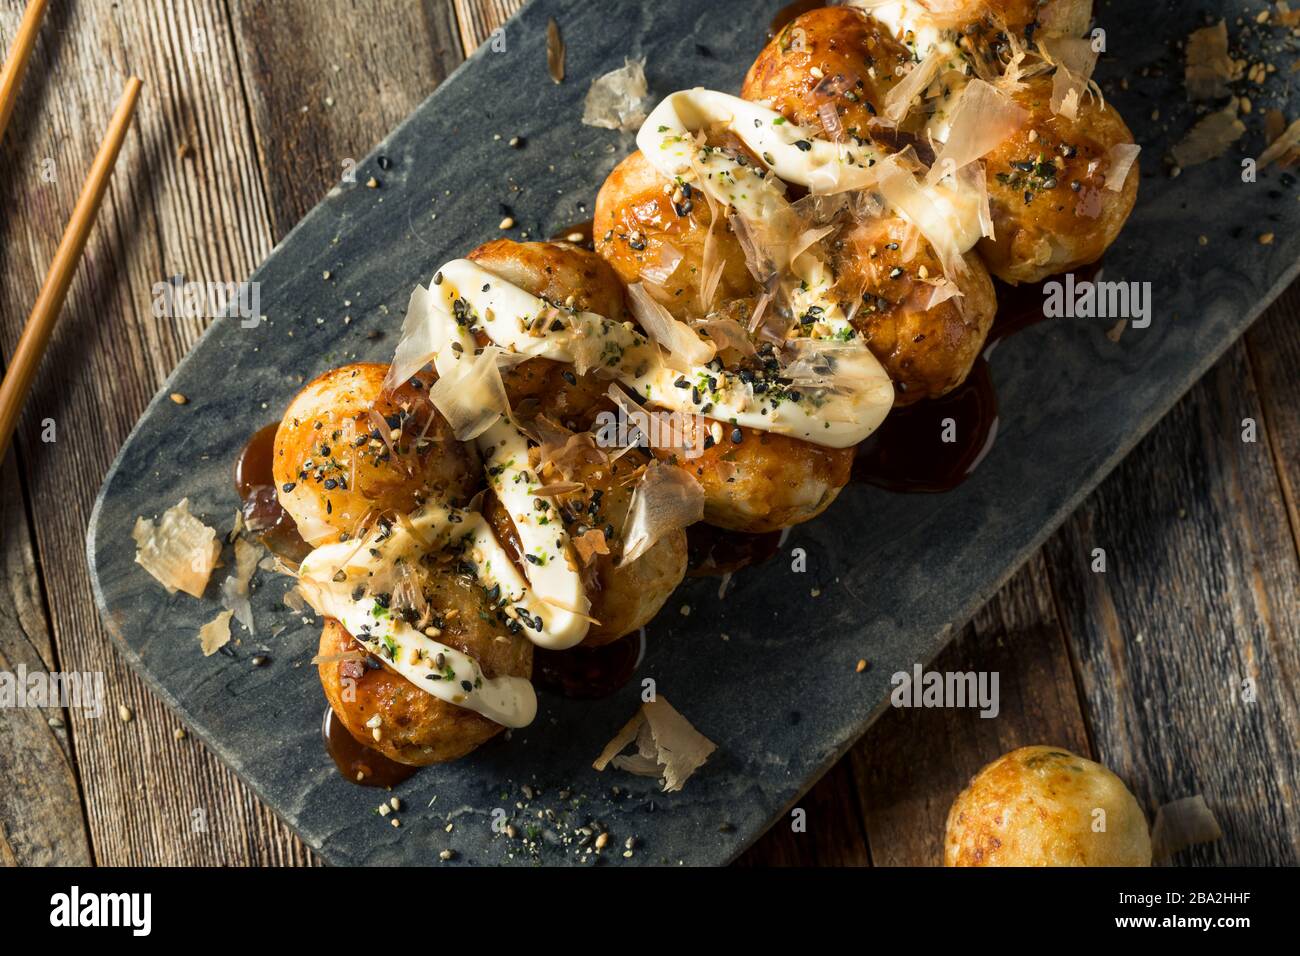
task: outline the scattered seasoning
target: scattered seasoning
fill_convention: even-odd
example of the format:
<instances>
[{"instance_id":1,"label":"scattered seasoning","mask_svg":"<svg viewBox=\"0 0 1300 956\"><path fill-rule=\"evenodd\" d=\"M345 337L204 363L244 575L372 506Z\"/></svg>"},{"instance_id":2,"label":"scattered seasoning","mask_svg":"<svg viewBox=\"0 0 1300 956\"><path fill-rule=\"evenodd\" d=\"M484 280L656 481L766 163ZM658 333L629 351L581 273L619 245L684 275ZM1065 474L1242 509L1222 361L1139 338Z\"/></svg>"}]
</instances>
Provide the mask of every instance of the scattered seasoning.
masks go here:
<instances>
[{"instance_id":1,"label":"scattered seasoning","mask_svg":"<svg viewBox=\"0 0 1300 956\"><path fill-rule=\"evenodd\" d=\"M1260 235L1258 239L1259 244L1264 245L1269 245L1273 243L1275 237L1273 232L1267 232Z\"/></svg>"},{"instance_id":2,"label":"scattered seasoning","mask_svg":"<svg viewBox=\"0 0 1300 956\"><path fill-rule=\"evenodd\" d=\"M124 704L120 704L118 708L118 713L119 717L122 722L130 722L134 717L132 710Z\"/></svg>"},{"instance_id":3,"label":"scattered seasoning","mask_svg":"<svg viewBox=\"0 0 1300 956\"><path fill-rule=\"evenodd\" d=\"M456 859L458 855L456 851L451 849L444 849L439 854L439 859L445 861L451 861Z\"/></svg>"},{"instance_id":4,"label":"scattered seasoning","mask_svg":"<svg viewBox=\"0 0 1300 956\"><path fill-rule=\"evenodd\" d=\"M868 662L864 659L859 659L855 667L855 673L864 673L868 668Z\"/></svg>"},{"instance_id":5,"label":"scattered seasoning","mask_svg":"<svg viewBox=\"0 0 1300 956\"><path fill-rule=\"evenodd\" d=\"M184 394L177 392L172 392L169 397L174 404L180 405L184 405L188 403L188 399Z\"/></svg>"},{"instance_id":6,"label":"scattered seasoning","mask_svg":"<svg viewBox=\"0 0 1300 956\"><path fill-rule=\"evenodd\" d=\"M499 229L504 231L514 228L515 224L515 219L511 216L505 216L499 224Z\"/></svg>"},{"instance_id":7,"label":"scattered seasoning","mask_svg":"<svg viewBox=\"0 0 1300 956\"><path fill-rule=\"evenodd\" d=\"M374 177L372 175L367 181L365 185L369 188L374 189L379 188L380 184L378 180Z\"/></svg>"},{"instance_id":8,"label":"scattered seasoning","mask_svg":"<svg viewBox=\"0 0 1300 956\"><path fill-rule=\"evenodd\" d=\"M187 738L187 734L184 728L178 727L173 730L173 736L176 741L181 741Z\"/></svg>"},{"instance_id":9,"label":"scattered seasoning","mask_svg":"<svg viewBox=\"0 0 1300 956\"><path fill-rule=\"evenodd\" d=\"M259 654L251 658L251 662L254 667L263 667L269 664L271 659L267 655Z\"/></svg>"}]
</instances>

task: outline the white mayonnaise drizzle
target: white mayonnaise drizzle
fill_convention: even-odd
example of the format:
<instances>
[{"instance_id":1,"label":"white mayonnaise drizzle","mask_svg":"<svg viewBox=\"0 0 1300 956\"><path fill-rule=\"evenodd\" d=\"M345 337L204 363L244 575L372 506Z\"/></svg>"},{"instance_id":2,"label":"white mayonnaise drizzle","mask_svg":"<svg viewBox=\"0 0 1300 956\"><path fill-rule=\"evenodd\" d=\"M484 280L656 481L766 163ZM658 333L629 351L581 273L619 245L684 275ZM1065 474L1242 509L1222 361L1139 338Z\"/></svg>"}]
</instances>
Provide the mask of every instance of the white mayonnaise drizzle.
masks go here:
<instances>
[{"instance_id":1,"label":"white mayonnaise drizzle","mask_svg":"<svg viewBox=\"0 0 1300 956\"><path fill-rule=\"evenodd\" d=\"M697 179L696 167L706 172L699 185L718 201L734 206L741 215L760 219L785 199L762 187L763 172L721 150L697 144L694 134L707 125L723 126L740 138L780 179L808 187L815 192L832 193L877 187L883 175L897 176L901 169L872 146L851 147L821 139L772 110L727 94L697 88L671 94L652 112L638 134L637 145L653 167L667 178ZM903 207L888 202L891 211L917 226L928 237L942 234L959 255L970 249L982 235L979 197L951 176L930 184L918 183L913 191L918 200ZM796 262L793 272L807 283L809 264Z\"/></svg>"},{"instance_id":2,"label":"white mayonnaise drizzle","mask_svg":"<svg viewBox=\"0 0 1300 956\"><path fill-rule=\"evenodd\" d=\"M359 587L374 593L391 590L400 561L414 564L426 553L459 543L464 549L464 559L476 566L478 582L485 587L500 586L500 608L518 621L520 609L531 617L539 606L481 515L427 502L410 515L408 522L373 529L360 541L328 544L314 549L303 561L298 573L302 595L319 614L336 619L357 641L417 687L451 704L467 708L507 727L525 727L536 716L536 695L529 680L518 677L487 678L475 659L415 629L371 597L353 597Z\"/></svg>"},{"instance_id":3,"label":"white mayonnaise drizzle","mask_svg":"<svg viewBox=\"0 0 1300 956\"><path fill-rule=\"evenodd\" d=\"M910 48L919 59L925 57L933 48L946 41L950 30L937 24L930 10L917 0L860 0L852 5L865 8L867 13L891 31L894 36Z\"/></svg>"},{"instance_id":4,"label":"white mayonnaise drizzle","mask_svg":"<svg viewBox=\"0 0 1300 956\"><path fill-rule=\"evenodd\" d=\"M457 362L473 356L474 340L468 328L456 324L455 314L466 315L500 347L531 357L606 367L633 392L661 407L839 448L855 445L877 428L892 404L893 389L886 373L867 349L836 349L836 363L856 385L841 393L805 394L796 400L771 392L759 394L737 374L700 365L684 371L665 366L658 346L628 323L615 322L594 313L562 310L467 260L453 260L442 267L428 295L429 321L442 324L446 337L460 344L460 350L441 348L433 358L440 374L446 374ZM838 306L827 302L826 314L838 313Z\"/></svg>"}]
</instances>

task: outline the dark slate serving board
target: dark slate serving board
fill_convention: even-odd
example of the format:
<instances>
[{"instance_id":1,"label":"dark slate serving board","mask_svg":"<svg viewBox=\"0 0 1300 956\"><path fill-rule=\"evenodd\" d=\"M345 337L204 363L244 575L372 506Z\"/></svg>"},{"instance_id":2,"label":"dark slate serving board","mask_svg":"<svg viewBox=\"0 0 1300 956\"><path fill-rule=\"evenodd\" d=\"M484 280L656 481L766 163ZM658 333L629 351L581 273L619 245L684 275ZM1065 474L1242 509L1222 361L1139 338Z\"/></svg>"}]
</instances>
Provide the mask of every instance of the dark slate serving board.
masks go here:
<instances>
[{"instance_id":1,"label":"dark slate serving board","mask_svg":"<svg viewBox=\"0 0 1300 956\"><path fill-rule=\"evenodd\" d=\"M635 55L646 55L653 95L698 84L734 91L764 41L764 27L780 0L534 1L505 27L505 51L484 46L358 167L357 184L340 186L303 220L257 271L266 323L250 330L235 319L218 320L153 400L110 470L88 527L88 556L102 613L122 653L198 735L314 847L335 863L431 863L448 847L461 863L532 862L490 827L493 808L541 829L542 862L574 860L554 844L563 827L536 819L547 808L574 826L598 819L617 840L610 862L714 864L729 861L793 804L887 705L891 674L928 660L1292 279L1300 250L1300 203L1274 170L1253 184L1241 183L1236 153L1169 179L1159 161L1190 123L1173 44L1203 22L1183 3L1113 3L1098 12L1109 43L1098 76L1145 148L1138 209L1106 259L1105 279L1151 281L1155 311L1150 327L1107 340L1109 321L1076 319L1041 325L1000 345L991 360L1002 413L996 444L974 476L951 494L907 496L852 485L823 518L793 530L782 557L736 575L724 603L715 580L687 580L652 626L641 670L720 749L680 794L659 794L652 782L616 771L594 774L590 762L638 705L639 681L594 704L543 696L538 722L452 766L427 769L397 788L404 805L400 830L374 814L383 794L340 779L319 739L323 700L311 660L319 632L280 604L287 583L262 574L253 599L260 631L227 656L201 657L195 631L219 609L216 601L168 595L133 562L131 524L188 496L195 511L224 533L236 508L230 466L249 433L276 417L304 381L344 361L390 357L410 289L443 262L496 235L503 202L534 238L589 216L598 185L632 145L630 137L579 124L588 81ZM568 48L568 80L558 87L546 78L545 31L549 15L561 23ZM1255 106L1285 105L1287 71L1280 70ZM1258 120L1240 147L1255 156L1263 147ZM1245 3L1202 3L1234 20ZM807 552L807 572L792 572L789 548ZM640 841L630 862L620 852L629 835ZM248 660L262 650L274 660L263 669ZM166 400L172 390L191 397L183 408ZM1263 230L1278 236L1271 246L1254 242ZM873 662L868 673L853 672L859 657ZM506 146L515 134L527 138L524 150Z\"/></svg>"}]
</instances>

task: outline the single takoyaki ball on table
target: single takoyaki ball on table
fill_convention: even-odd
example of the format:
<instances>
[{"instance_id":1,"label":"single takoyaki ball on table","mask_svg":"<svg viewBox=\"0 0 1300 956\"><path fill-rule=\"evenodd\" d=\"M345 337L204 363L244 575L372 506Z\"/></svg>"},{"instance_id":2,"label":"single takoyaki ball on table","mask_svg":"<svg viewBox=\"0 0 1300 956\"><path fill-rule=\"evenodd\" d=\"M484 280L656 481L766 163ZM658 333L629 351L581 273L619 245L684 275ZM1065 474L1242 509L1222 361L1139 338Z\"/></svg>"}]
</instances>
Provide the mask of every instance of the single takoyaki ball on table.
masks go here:
<instances>
[{"instance_id":1,"label":"single takoyaki ball on table","mask_svg":"<svg viewBox=\"0 0 1300 956\"><path fill-rule=\"evenodd\" d=\"M481 466L474 448L456 441L449 425L428 400L427 391L434 377L419 374L388 395L382 388L388 365L359 362L324 373L302 389L285 412L275 437L273 472L280 504L295 522L302 537L313 547L339 540L341 534L356 536L368 516L387 511L409 512L427 498L461 503L472 497L481 481Z\"/></svg>"},{"instance_id":2,"label":"single takoyaki ball on table","mask_svg":"<svg viewBox=\"0 0 1300 956\"><path fill-rule=\"evenodd\" d=\"M1010 283L1033 283L1096 261L1114 241L1134 207L1139 183L1138 162L1132 163L1119 189L1107 188L1107 177L1116 159L1110 148L1135 142L1118 111L1087 92L1082 96L1074 119L1051 112L1052 80L1048 75L1025 80L1011 96L1030 115L1026 124L984 157L995 237L982 239L977 247L993 275Z\"/></svg>"},{"instance_id":3,"label":"single takoyaki ball on table","mask_svg":"<svg viewBox=\"0 0 1300 956\"><path fill-rule=\"evenodd\" d=\"M748 71L740 95L747 100L763 103L816 135L836 141L893 141L888 128L873 120L884 110L885 96L901 77L895 70L914 61L912 53L883 26L860 9L843 5L814 9L789 22L768 44Z\"/></svg>"},{"instance_id":4,"label":"single takoyaki ball on table","mask_svg":"<svg viewBox=\"0 0 1300 956\"><path fill-rule=\"evenodd\" d=\"M690 472L704 488L704 522L730 530L751 533L767 533L811 520L826 509L849 480L854 454L853 448L838 449L821 446L795 438L690 416L683 422L684 439L693 449L704 449L690 459L680 449L654 448L655 456Z\"/></svg>"},{"instance_id":5,"label":"single takoyaki ball on table","mask_svg":"<svg viewBox=\"0 0 1300 956\"><path fill-rule=\"evenodd\" d=\"M1151 845L1145 817L1134 796L1117 776L1102 765L1057 748L1033 745L1012 751L982 769L953 803L948 816L945 840L945 866L1150 866Z\"/></svg>"},{"instance_id":6,"label":"single takoyaki ball on table","mask_svg":"<svg viewBox=\"0 0 1300 956\"><path fill-rule=\"evenodd\" d=\"M747 267L743 250L727 222L713 225L710 204L700 189L663 178L639 150L625 158L608 176L597 195L593 231L596 250L627 284L642 282L655 287L656 296L674 317L682 320L707 314L721 303L755 294L755 283ZM712 302L701 302L706 269L713 270L717 261L723 264ZM714 229L707 263L706 252L711 225Z\"/></svg>"},{"instance_id":7,"label":"single takoyaki ball on table","mask_svg":"<svg viewBox=\"0 0 1300 956\"><path fill-rule=\"evenodd\" d=\"M420 766L459 759L500 732L503 727L472 710L447 702L419 688L363 649L336 620L327 619L320 638L318 671L328 703L353 737L398 763ZM524 636L507 634L489 608L479 586L447 573L434 573L425 581L425 593L441 632L437 640L476 659L488 679L505 676L531 678L533 646ZM364 655L361 659L338 659L349 650Z\"/></svg>"},{"instance_id":8,"label":"single takoyaki ball on table","mask_svg":"<svg viewBox=\"0 0 1300 956\"><path fill-rule=\"evenodd\" d=\"M579 443L556 455L561 471L542 470L549 478L583 484L582 489L554 496L555 509L573 543L576 561L590 603L589 616L594 619L581 645L589 647L607 644L650 623L686 574L687 544L685 530L677 530L660 537L649 549L629 563L622 563L629 509L639 469L650 460L644 452L634 449L614 459L579 436ZM497 498L490 498L487 513L497 535L512 555L520 553L513 522Z\"/></svg>"},{"instance_id":9,"label":"single takoyaki ball on table","mask_svg":"<svg viewBox=\"0 0 1300 956\"><path fill-rule=\"evenodd\" d=\"M828 244L836 279L834 294L838 300L856 306L852 323L895 384L896 405L906 405L921 399L939 397L963 383L982 350L996 314L997 304L993 283L980 257L972 251L962 257L962 268L945 278L942 264L929 243L901 218L885 217L847 225ZM961 294L944 297L954 289Z\"/></svg>"}]
</instances>

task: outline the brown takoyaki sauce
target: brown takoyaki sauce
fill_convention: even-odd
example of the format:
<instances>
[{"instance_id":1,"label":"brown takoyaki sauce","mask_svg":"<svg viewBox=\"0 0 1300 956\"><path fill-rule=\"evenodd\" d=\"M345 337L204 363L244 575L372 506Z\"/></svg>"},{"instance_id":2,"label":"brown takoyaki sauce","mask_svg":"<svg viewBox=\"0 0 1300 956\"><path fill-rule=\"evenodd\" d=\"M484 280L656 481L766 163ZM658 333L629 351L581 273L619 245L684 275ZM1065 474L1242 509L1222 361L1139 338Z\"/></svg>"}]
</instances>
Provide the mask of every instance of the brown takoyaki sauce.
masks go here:
<instances>
[{"instance_id":1,"label":"brown takoyaki sauce","mask_svg":"<svg viewBox=\"0 0 1300 956\"><path fill-rule=\"evenodd\" d=\"M994 323L986 340L985 351L994 344L1048 319L1044 313L1045 287L1050 282L1064 282L1064 276L1053 276L1038 283L1032 283L1012 286L995 279L998 308ZM1103 266L1098 262L1073 270L1076 284L1094 281Z\"/></svg>"},{"instance_id":2,"label":"brown takoyaki sauce","mask_svg":"<svg viewBox=\"0 0 1300 956\"><path fill-rule=\"evenodd\" d=\"M687 528L688 554L688 575L696 577L721 576L769 560L778 553L781 531L757 534L726 530L700 522Z\"/></svg>"},{"instance_id":3,"label":"brown takoyaki sauce","mask_svg":"<svg viewBox=\"0 0 1300 956\"><path fill-rule=\"evenodd\" d=\"M971 475L993 444L998 424L998 401L987 359L983 356L977 360L966 380L946 396L893 410L879 429L858 448L852 475L853 480L900 492L943 492L957 487ZM998 312L985 343L985 357L994 345L1049 318L1044 314L1045 283L1062 280L1059 275L1035 284L1011 286L997 281ZM1075 271L1076 282L1092 281L1102 267L1099 262ZM955 441L944 442L945 419L952 419Z\"/></svg>"},{"instance_id":4,"label":"brown takoyaki sauce","mask_svg":"<svg viewBox=\"0 0 1300 956\"><path fill-rule=\"evenodd\" d=\"M562 651L551 651L540 648L534 649L533 664L533 682L539 688L573 699L597 699L609 696L623 686L634 674L644 649L642 633L638 631L601 646L590 648L580 646Z\"/></svg>"},{"instance_id":5,"label":"brown takoyaki sauce","mask_svg":"<svg viewBox=\"0 0 1300 956\"><path fill-rule=\"evenodd\" d=\"M311 548L300 536L293 520L280 505L276 492L273 475L274 445L278 423L272 423L259 430L251 437L235 463L234 476L236 490L240 497L243 519L249 530L258 535L263 544L276 555L293 564L300 563Z\"/></svg>"},{"instance_id":6,"label":"brown takoyaki sauce","mask_svg":"<svg viewBox=\"0 0 1300 956\"><path fill-rule=\"evenodd\" d=\"M399 763L358 741L336 717L332 708L327 707L323 717L322 734L326 748L342 776L349 781L363 786L392 787L412 776L418 768Z\"/></svg>"},{"instance_id":7,"label":"brown takoyaki sauce","mask_svg":"<svg viewBox=\"0 0 1300 956\"><path fill-rule=\"evenodd\" d=\"M900 492L943 492L957 487L971 474L991 445L996 432L998 404L988 364L983 358L979 358L962 384L945 396L892 410L878 430L859 446L852 472L853 480ZM951 427L955 441L943 441L945 427ZM945 426L945 418L954 420L950 426Z\"/></svg>"},{"instance_id":8,"label":"brown takoyaki sauce","mask_svg":"<svg viewBox=\"0 0 1300 956\"><path fill-rule=\"evenodd\" d=\"M779 9L774 15L768 26L767 38L771 40L783 29L797 18L810 11L828 5L827 0L796 0Z\"/></svg>"}]
</instances>

